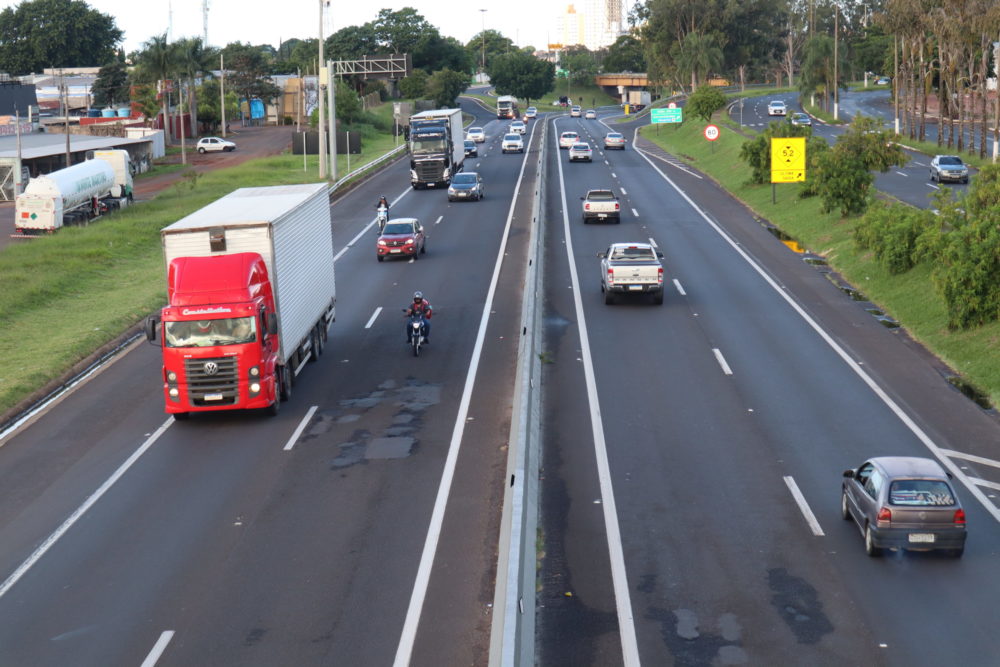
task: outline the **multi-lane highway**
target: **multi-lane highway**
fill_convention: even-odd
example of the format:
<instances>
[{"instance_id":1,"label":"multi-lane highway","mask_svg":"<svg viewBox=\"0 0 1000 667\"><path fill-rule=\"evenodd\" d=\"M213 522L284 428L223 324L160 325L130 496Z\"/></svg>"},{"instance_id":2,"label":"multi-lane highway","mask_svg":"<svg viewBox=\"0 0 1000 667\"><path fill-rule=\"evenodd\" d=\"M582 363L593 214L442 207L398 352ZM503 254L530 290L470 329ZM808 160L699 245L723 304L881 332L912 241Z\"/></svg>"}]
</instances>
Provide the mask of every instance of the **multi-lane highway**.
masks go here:
<instances>
[{"instance_id":1,"label":"multi-lane highway","mask_svg":"<svg viewBox=\"0 0 1000 667\"><path fill-rule=\"evenodd\" d=\"M994 496L1000 478L997 423L943 382L932 360L901 336L883 327L764 230L751 214L706 179L633 150L595 153L595 164L572 164L555 148L546 156L550 184L547 212L546 416L542 519L544 557L538 623L539 664L887 664L990 663L1000 650L989 616L995 591L993 559L1000 545ZM955 473L970 509L970 543L964 559L896 552L879 561L865 556L859 531L838 514L841 473L872 455L939 456ZM663 307L641 302L609 306L601 299L596 254L611 242L653 240L663 253L669 290ZM620 225L583 225L579 220L577 195L597 185L611 185L622 194L624 216ZM577 131L597 145L606 128L599 122L562 118L552 125Z\"/></svg>"},{"instance_id":2,"label":"multi-lane highway","mask_svg":"<svg viewBox=\"0 0 1000 667\"><path fill-rule=\"evenodd\" d=\"M499 141L508 124L465 102L489 136L470 165L487 183L485 201L448 204L444 192L409 190L406 161L395 164L332 203L339 313L325 354L304 371L278 417L219 413L176 423L163 416L157 349L142 342L2 443L0 450L0 665L455 665L487 662L524 278L535 192L541 198L540 237L544 249L541 497L538 534L523 537L538 549L537 663L545 665L990 664L1000 652L992 621L1000 480L997 421L949 387L933 359L899 332L885 329L707 179L639 140L627 124L628 150L605 152L601 143L611 109L592 121L554 115L531 123L527 153L501 155ZM841 472L872 455L937 456L954 474L968 514L970 538L964 558L896 552L875 560L865 555L859 531L839 515ZM666 301L603 304L596 255L613 241L653 241L664 256ZM375 261L374 202L384 193L395 216L417 216L429 230L426 254L417 261ZM406 348L401 312L417 289L434 305L432 342L417 359ZM623 204L621 225L582 224L579 197L594 187L613 187ZM563 130L575 130L595 148L593 163L570 163L555 141Z\"/></svg>"}]
</instances>

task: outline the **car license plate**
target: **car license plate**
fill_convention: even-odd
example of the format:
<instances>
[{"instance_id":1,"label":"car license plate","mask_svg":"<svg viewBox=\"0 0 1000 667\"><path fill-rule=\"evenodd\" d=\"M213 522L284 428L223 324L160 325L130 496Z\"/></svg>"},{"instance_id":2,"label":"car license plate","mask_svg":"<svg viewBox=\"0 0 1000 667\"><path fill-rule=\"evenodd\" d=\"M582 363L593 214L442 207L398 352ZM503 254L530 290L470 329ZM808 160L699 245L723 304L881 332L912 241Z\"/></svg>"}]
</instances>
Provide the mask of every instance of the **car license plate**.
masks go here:
<instances>
[{"instance_id":1,"label":"car license plate","mask_svg":"<svg viewBox=\"0 0 1000 667\"><path fill-rule=\"evenodd\" d=\"M203 400L208 401L218 401L223 400L223 395L220 393L214 393L210 394L206 394Z\"/></svg>"},{"instance_id":2,"label":"car license plate","mask_svg":"<svg viewBox=\"0 0 1000 667\"><path fill-rule=\"evenodd\" d=\"M607 216L607 214L605 213L599 213L598 216L598 218L606 218Z\"/></svg>"},{"instance_id":3,"label":"car license plate","mask_svg":"<svg viewBox=\"0 0 1000 667\"><path fill-rule=\"evenodd\" d=\"M463 192L461 192L457 194L460 197L467 197L469 193Z\"/></svg>"},{"instance_id":4,"label":"car license plate","mask_svg":"<svg viewBox=\"0 0 1000 667\"><path fill-rule=\"evenodd\" d=\"M910 543L935 543L935 534L919 533L911 533L908 537Z\"/></svg>"},{"instance_id":5,"label":"car license plate","mask_svg":"<svg viewBox=\"0 0 1000 667\"><path fill-rule=\"evenodd\" d=\"M402 250L397 248L395 249L391 249L390 252L391 254L400 253L401 251Z\"/></svg>"},{"instance_id":6,"label":"car license plate","mask_svg":"<svg viewBox=\"0 0 1000 667\"><path fill-rule=\"evenodd\" d=\"M631 285L627 288L632 291L640 291L644 288L643 287L642 285Z\"/></svg>"}]
</instances>

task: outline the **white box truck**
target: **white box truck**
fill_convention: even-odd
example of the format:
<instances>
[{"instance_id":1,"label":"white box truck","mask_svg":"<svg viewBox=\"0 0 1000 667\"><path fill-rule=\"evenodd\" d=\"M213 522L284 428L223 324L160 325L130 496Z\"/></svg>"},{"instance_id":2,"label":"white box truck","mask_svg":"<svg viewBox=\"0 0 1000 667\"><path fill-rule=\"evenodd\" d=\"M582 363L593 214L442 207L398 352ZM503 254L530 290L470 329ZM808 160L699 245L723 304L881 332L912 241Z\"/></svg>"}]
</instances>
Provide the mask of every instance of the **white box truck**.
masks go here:
<instances>
[{"instance_id":1,"label":"white box truck","mask_svg":"<svg viewBox=\"0 0 1000 667\"><path fill-rule=\"evenodd\" d=\"M264 408L276 415L280 402L290 397L294 379L308 361L317 359L322 352L335 317L336 295L331 218L327 183L241 188L161 230L167 273L168 305L146 323L146 338L163 347L163 387L167 412L180 419L201 411Z\"/></svg>"}]
</instances>

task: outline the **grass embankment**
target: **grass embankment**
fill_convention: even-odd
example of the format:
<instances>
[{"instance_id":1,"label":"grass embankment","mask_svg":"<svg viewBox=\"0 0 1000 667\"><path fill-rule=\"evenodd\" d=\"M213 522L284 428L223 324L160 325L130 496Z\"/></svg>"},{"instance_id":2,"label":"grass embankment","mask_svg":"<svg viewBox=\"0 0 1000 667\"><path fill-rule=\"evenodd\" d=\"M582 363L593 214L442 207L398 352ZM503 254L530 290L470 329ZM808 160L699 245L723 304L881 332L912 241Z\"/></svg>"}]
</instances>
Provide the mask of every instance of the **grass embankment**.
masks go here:
<instances>
[{"instance_id":1,"label":"grass embankment","mask_svg":"<svg viewBox=\"0 0 1000 667\"><path fill-rule=\"evenodd\" d=\"M251 160L240 166L209 172L171 187L152 200L137 205L85 227L66 227L53 235L9 246L0 253L0 314L0 416L103 345L116 338L166 302L165 274L160 245L160 229L239 187L318 182L318 156L307 156L304 172L302 156L286 155ZM378 157L394 146L394 137L378 134L363 141L363 154L350 156L353 169ZM338 174L346 174L346 156L338 156Z\"/></svg>"},{"instance_id":2,"label":"grass embankment","mask_svg":"<svg viewBox=\"0 0 1000 667\"><path fill-rule=\"evenodd\" d=\"M1000 404L1000 355L996 354L997 342L1000 338L1000 321L966 331L948 331L945 305L930 282L930 266L923 264L902 275L891 275L872 261L872 256L855 250L852 234L854 219L845 219L834 213L822 213L818 198L799 199L799 184L777 185L776 205L771 203L771 185L746 185L749 168L738 156L744 139L723 114L717 114L713 122L721 128L721 137L710 145L701 135L704 123L689 120L682 125L656 131L651 125L643 128L642 135L711 177L745 203L760 217L770 221L811 251L823 255L832 267L866 296L903 325L913 337L925 345L974 385L988 394L994 405Z\"/></svg>"}]
</instances>

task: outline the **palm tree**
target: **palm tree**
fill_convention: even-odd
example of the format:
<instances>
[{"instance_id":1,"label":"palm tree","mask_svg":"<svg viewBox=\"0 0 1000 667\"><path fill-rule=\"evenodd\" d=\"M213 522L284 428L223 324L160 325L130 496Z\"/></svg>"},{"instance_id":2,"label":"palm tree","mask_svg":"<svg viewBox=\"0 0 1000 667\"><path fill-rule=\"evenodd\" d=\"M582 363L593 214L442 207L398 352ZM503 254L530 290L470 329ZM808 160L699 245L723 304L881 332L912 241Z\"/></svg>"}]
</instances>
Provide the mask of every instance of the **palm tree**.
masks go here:
<instances>
[{"instance_id":1,"label":"palm tree","mask_svg":"<svg viewBox=\"0 0 1000 667\"><path fill-rule=\"evenodd\" d=\"M197 132L197 103L194 83L195 79L211 68L217 58L215 50L205 46L200 37L182 39L174 43L176 51L177 63L181 76L185 77L188 83L189 106L191 115L191 124L187 135L194 136Z\"/></svg>"},{"instance_id":2,"label":"palm tree","mask_svg":"<svg viewBox=\"0 0 1000 667\"><path fill-rule=\"evenodd\" d=\"M163 89L162 82L170 78L176 70L174 59L174 50L168 42L166 33L154 36L143 43L143 49L139 55L140 66L147 76L157 83L162 94L161 101L161 113L163 117L164 135L166 145L170 143L170 131L168 115L169 95L167 91Z\"/></svg>"},{"instance_id":3,"label":"palm tree","mask_svg":"<svg viewBox=\"0 0 1000 667\"><path fill-rule=\"evenodd\" d=\"M723 53L718 44L718 38L714 35L706 35L696 32L689 32L680 43L675 44L672 53L673 58L680 76L690 75L691 88L693 92L697 87L699 79L699 74L708 74L721 69L723 62Z\"/></svg>"}]
</instances>

